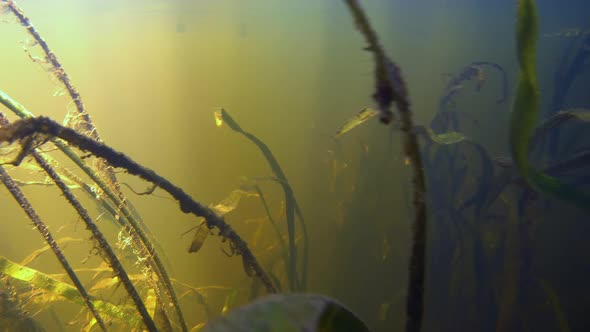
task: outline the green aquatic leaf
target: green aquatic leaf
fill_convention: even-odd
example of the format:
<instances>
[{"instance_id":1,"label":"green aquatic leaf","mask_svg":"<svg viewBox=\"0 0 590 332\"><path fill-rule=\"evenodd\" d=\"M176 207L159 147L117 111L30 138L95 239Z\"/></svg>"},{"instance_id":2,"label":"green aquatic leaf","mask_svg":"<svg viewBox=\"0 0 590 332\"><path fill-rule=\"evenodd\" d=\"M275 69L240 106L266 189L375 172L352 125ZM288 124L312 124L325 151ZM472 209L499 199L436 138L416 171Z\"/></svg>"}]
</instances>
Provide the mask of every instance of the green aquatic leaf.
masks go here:
<instances>
[{"instance_id":1,"label":"green aquatic leaf","mask_svg":"<svg viewBox=\"0 0 590 332\"><path fill-rule=\"evenodd\" d=\"M29 264L39 256L52 248L48 245L47 245L43 247L43 248L35 250L28 256L19 263L22 265L27 265ZM56 243L60 245L71 242L84 242L88 240L82 239L69 237L65 237L57 240Z\"/></svg>"},{"instance_id":2,"label":"green aquatic leaf","mask_svg":"<svg viewBox=\"0 0 590 332\"><path fill-rule=\"evenodd\" d=\"M226 315L212 322L205 327L204 332L221 332L256 331L279 332L301 332L305 331L330 332L346 331L351 332L369 332L368 327L353 313L341 304L332 299L325 296L313 294L276 294L264 298L231 311Z\"/></svg>"},{"instance_id":3,"label":"green aquatic leaf","mask_svg":"<svg viewBox=\"0 0 590 332\"><path fill-rule=\"evenodd\" d=\"M224 123L233 131L242 135L256 145L263 155L282 188L285 196L285 215L287 223L289 244L289 259L288 270L290 286L292 290L305 290L307 283L308 245L308 238L306 226L304 219L294 194L293 190L276 158L266 144L257 137L241 128L237 122L232 118L226 110L222 108L215 115L216 125L221 127ZM297 252L295 244L295 217L297 217L301 227L304 236L302 271L300 280L298 279L297 268Z\"/></svg>"},{"instance_id":4,"label":"green aquatic leaf","mask_svg":"<svg viewBox=\"0 0 590 332\"><path fill-rule=\"evenodd\" d=\"M0 255L0 273L4 274L10 277L21 281L31 286L39 288L68 300L77 304L84 306L86 305L84 299L76 288L67 283L63 282L36 270L11 261ZM102 300L92 299L93 304L97 311L101 313L125 322L129 325L134 327L143 325L141 319L136 313L134 307L113 304Z\"/></svg>"},{"instance_id":5,"label":"green aquatic leaf","mask_svg":"<svg viewBox=\"0 0 590 332\"><path fill-rule=\"evenodd\" d=\"M337 131L335 135L336 138L340 137L351 130L365 122L380 113L378 110L371 108L367 107L362 109L356 114L351 118L346 121Z\"/></svg>"},{"instance_id":6,"label":"green aquatic leaf","mask_svg":"<svg viewBox=\"0 0 590 332\"><path fill-rule=\"evenodd\" d=\"M520 71L515 102L514 103L510 126L510 144L513 158L522 177L527 183L538 190L552 195L558 198L572 202L580 208L589 211L590 207L590 195L573 187L569 186L539 170L535 169L529 162L528 157L529 146L535 130L535 126L540 104L540 100L536 75L536 47L538 31L538 18L534 0L519 0L517 7L517 25L516 34L518 59Z\"/></svg>"}]
</instances>

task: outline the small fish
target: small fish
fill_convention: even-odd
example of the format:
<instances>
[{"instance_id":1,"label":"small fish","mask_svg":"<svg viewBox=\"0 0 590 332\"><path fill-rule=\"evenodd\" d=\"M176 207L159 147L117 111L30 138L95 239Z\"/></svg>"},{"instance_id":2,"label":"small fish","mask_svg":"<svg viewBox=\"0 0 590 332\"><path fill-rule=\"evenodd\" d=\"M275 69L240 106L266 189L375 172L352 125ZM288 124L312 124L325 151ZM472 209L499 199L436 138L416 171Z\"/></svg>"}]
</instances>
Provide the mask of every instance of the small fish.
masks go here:
<instances>
[{"instance_id":1,"label":"small fish","mask_svg":"<svg viewBox=\"0 0 590 332\"><path fill-rule=\"evenodd\" d=\"M343 135L373 117L380 113L377 109L370 108L367 107L362 109L356 114L351 118L344 123L336 132L335 137L337 138Z\"/></svg>"}]
</instances>

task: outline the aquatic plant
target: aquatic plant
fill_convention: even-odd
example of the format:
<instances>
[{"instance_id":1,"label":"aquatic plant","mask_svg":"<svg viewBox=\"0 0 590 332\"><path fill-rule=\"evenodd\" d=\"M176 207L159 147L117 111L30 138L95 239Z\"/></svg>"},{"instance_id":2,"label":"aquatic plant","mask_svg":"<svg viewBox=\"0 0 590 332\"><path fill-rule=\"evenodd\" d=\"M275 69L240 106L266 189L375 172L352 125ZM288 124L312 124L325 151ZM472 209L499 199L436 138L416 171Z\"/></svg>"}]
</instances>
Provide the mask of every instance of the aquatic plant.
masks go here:
<instances>
[{"instance_id":1,"label":"aquatic plant","mask_svg":"<svg viewBox=\"0 0 590 332\"><path fill-rule=\"evenodd\" d=\"M62 266L74 284L81 297L82 301L89 309L95 318L101 328L105 331L107 330L106 326L90 298L88 293L80 280L56 242L53 236L24 195L22 191L2 166L0 166L0 179L15 199L27 214L30 219L49 245ZM35 158L41 158L37 153ZM5 122L3 126L8 125Z\"/></svg>"},{"instance_id":2,"label":"aquatic plant","mask_svg":"<svg viewBox=\"0 0 590 332\"><path fill-rule=\"evenodd\" d=\"M289 183L283 170L267 145L254 135L242 129L240 125L233 119L225 109L221 109L218 113L215 114L217 123L220 124L224 123L234 132L241 134L257 146L264 156L283 191L286 205L285 210L288 229L289 254L288 271L290 286L291 291L304 291L307 283L308 239L307 229L299 206L297 202L292 188ZM297 252L295 244L295 213L301 225L304 241L303 247L304 251L303 256L303 265L301 277L298 277L297 268Z\"/></svg>"},{"instance_id":3,"label":"aquatic plant","mask_svg":"<svg viewBox=\"0 0 590 332\"><path fill-rule=\"evenodd\" d=\"M561 331L570 329L557 293L548 282L535 276L532 269L533 207L543 202L538 192L550 192L583 205L586 199L580 187L587 184L590 177L581 174L590 162L590 153L585 146L580 152L574 147L564 148L562 159L534 169L529 157L543 148L544 141L565 124L587 125L587 110L560 110L538 126L531 124L539 104L533 65L523 65L511 131L512 157L492 157L484 144L473 140L460 127L460 111L450 107L466 81L476 79L480 88L484 66L499 70L502 76L501 103L507 96L506 74L500 65L484 61L474 61L460 70L443 92L431 126L413 125L409 112L409 102L399 67L388 58L357 1L346 0L357 26L368 42L375 64L375 91L373 95L377 108L364 108L337 130L335 137L339 138L373 117L380 116L382 122L393 122L392 104L396 104L400 111L401 127L404 132L404 164L414 169L414 234L407 301L407 331L418 331L422 326L424 287L428 289L429 305L445 307L431 314L440 331L479 322L482 331L503 330L525 324L527 318L516 318L534 290L549 302ZM235 191L218 204L201 205L175 185L100 141L77 92L55 56L43 41L46 63L70 93L77 107L63 126L47 118L37 118L1 91L1 102L24 119L0 129L0 142L9 143L15 158L7 161L27 167L33 167L26 157L31 155L53 182L20 182L12 178L0 167L0 177L25 211L28 205L18 192L18 185L52 185L58 187L90 229L102 255L108 262L95 269L98 274L116 269L115 277L98 280L87 292L76 280L79 270L72 269L64 258L62 266L76 287L36 270L0 257L0 271L6 280L20 280L32 289L42 288L44 304L50 294L87 307L93 315L85 328L100 325L103 329L114 319L134 328L170 330L176 327L187 330L171 283L184 287L179 297L192 296L204 307L208 321L213 312L204 298L204 287L194 287L168 277L157 243L133 207L120 191L112 167L119 167L154 184L142 194L151 194L157 189L164 189L177 200L182 211L199 217L189 251L196 253L215 230L230 247L229 255L241 256L245 272L253 277L249 300L256 299L262 284L268 292L282 291L283 275L273 274L273 265L283 259L291 292L307 290L307 234L293 190L271 149L257 137L246 131L223 109L216 118L255 144L266 159L274 176L265 178L281 185L285 198L288 235L284 240L256 178ZM356 324L360 331L368 330L348 309L328 298L296 294L274 296L231 312L240 291L233 287L210 286L226 293L221 320L207 324L206 330L223 331L233 324L288 330L343 328L331 325L343 321ZM359 139L362 151L355 205L350 207L347 221L363 222L376 216L378 208L362 206L377 196L388 196L392 186L389 166L395 161L390 155L369 154L369 144ZM252 248L258 253L257 240L246 244L224 220L224 214L234 209L242 196L258 196L277 240L266 251L271 257L253 257ZM74 190L82 190L122 228L121 239L132 244L135 256L143 263L141 275L131 275L121 265L122 255L109 245L74 195ZM96 182L101 193L47 155L39 148L49 142L55 144ZM530 33L534 30L534 1L520 1L518 30L524 53L530 54ZM373 237L367 242L353 243L354 251L365 244L371 250L380 246L378 262L389 267L391 244L386 237L373 236L381 230L373 225L363 225L363 231ZM98 300L97 291L116 287L121 281L133 299L135 306ZM401 292L380 284L387 298L379 308L379 319L394 311ZM61 242L52 238L46 227L26 210L45 238L51 250L59 257ZM11 10L36 40L41 39L21 10ZM304 251L302 272L298 273L297 241L303 239ZM428 253L428 264L426 268L426 205L430 211ZM380 168L371 163L370 158L377 155L388 163ZM167 301L173 304L177 318L168 320ZM391 181L375 188L370 176ZM302 223L303 236L297 237L295 217ZM132 289L140 283L149 285L144 293ZM357 258L350 251L337 254L350 260ZM82 158L75 151L75 147L90 152ZM425 269L433 276L425 287ZM35 251L29 257L36 257L42 251ZM203 321L192 329L203 328ZM531 290L531 279L537 287Z\"/></svg>"},{"instance_id":4,"label":"aquatic plant","mask_svg":"<svg viewBox=\"0 0 590 332\"><path fill-rule=\"evenodd\" d=\"M480 91L486 79L486 75L484 72L484 67L489 67L494 69L500 73L501 77L501 92L499 97L496 101L497 104L504 102L508 96L508 81L506 73L503 67L496 63L488 61L474 61L463 67L456 75L448 74L450 77L443 93L439 100L439 107L434 117L431 121L430 126L436 133L443 133L451 130L460 131L458 116L468 117L468 113L460 113L455 108L451 109L448 107L454 100L457 95L462 92L467 81L476 80L476 90Z\"/></svg>"},{"instance_id":5,"label":"aquatic plant","mask_svg":"<svg viewBox=\"0 0 590 332\"><path fill-rule=\"evenodd\" d=\"M150 278L155 287L162 287L164 292L173 305L183 330L187 330L186 324L166 270L158 254L154 249L151 241L145 231L145 227L141 226L139 218L130 211L128 202L120 189L119 184L110 165L106 164L100 159L91 167L86 164L68 147L60 143L55 144L71 159L84 170L109 198L116 209L107 209L131 238L134 246L138 252L147 257L143 262L146 266L146 273L158 276ZM20 8L12 1L3 1L10 12L16 16L20 23L27 31L41 48L46 56L42 59L34 59L34 61L41 61L49 66L48 70L64 85L76 107L74 113L68 115L67 125L100 142L99 134L92 122L79 93L72 83L67 73L55 55ZM33 115L5 94L0 92L2 103L21 117L29 117ZM108 207L108 202L102 204ZM121 211L113 214L117 210Z\"/></svg>"},{"instance_id":6,"label":"aquatic plant","mask_svg":"<svg viewBox=\"0 0 590 332\"><path fill-rule=\"evenodd\" d=\"M553 85L553 92L549 106L544 113L545 117L553 116L557 112L565 108L566 99L569 91L572 87L575 80L588 64L588 60L590 57L590 50L587 46L590 42L590 35L586 33L584 34L577 34L576 36L563 51L559 65L554 74ZM547 145L547 152L549 159L554 159L558 157L560 152L559 149L560 138L563 138L563 134L559 129L552 133ZM567 147L569 145L565 144L563 146Z\"/></svg>"},{"instance_id":7,"label":"aquatic plant","mask_svg":"<svg viewBox=\"0 0 590 332\"><path fill-rule=\"evenodd\" d=\"M424 307L423 301L426 259L427 229L426 185L419 145L417 138L413 130L414 128L407 91L400 69L392 60L388 58L379 42L377 35L372 28L367 17L356 0L345 0L355 21L357 28L365 38L368 44L367 50L374 54L375 69L374 73L375 79L375 90L373 97L380 112L380 120L385 123L389 123L393 118L393 113L390 108L394 102L400 114L400 128L403 134L403 149L413 169L413 177L415 218L413 226L413 240L409 265L409 280L407 298L407 304L406 331L420 331Z\"/></svg>"},{"instance_id":8,"label":"aquatic plant","mask_svg":"<svg viewBox=\"0 0 590 332\"><path fill-rule=\"evenodd\" d=\"M537 170L530 165L528 157L530 139L534 131L539 107L539 98L536 74L536 45L538 29L538 20L534 1L530 0L518 1L517 12L518 17L516 29L518 62L520 67L520 73L510 126L510 142L512 155L519 170L526 182L541 191L572 202L585 211L590 209L590 195L580 190L567 185L557 179Z\"/></svg>"},{"instance_id":9,"label":"aquatic plant","mask_svg":"<svg viewBox=\"0 0 590 332\"><path fill-rule=\"evenodd\" d=\"M90 297L87 293L83 295L78 289L53 277L33 269L11 261L4 257L0 257L0 271L1 273L14 279L26 282L30 285L47 291L60 296L68 300L81 305L88 305L89 301L95 311L114 318L124 321L131 327L136 328L141 326L141 319L138 317L134 308L129 306L116 305L107 301ZM103 330L108 330L100 316L96 313L95 318Z\"/></svg>"},{"instance_id":10,"label":"aquatic plant","mask_svg":"<svg viewBox=\"0 0 590 332\"><path fill-rule=\"evenodd\" d=\"M180 327L184 332L188 330L174 290L163 263L155 249L151 235L120 189L111 165L103 159L97 158L92 165L87 164L68 144L60 140L51 140L61 150L95 182L107 199L79 178L37 149L46 139L27 138L22 137L20 149L14 163L18 165L27 154L32 154L41 167L49 176L85 222L96 241L96 246L112 267L135 303L147 329L153 331L156 327L142 300L114 251L65 183L64 179L72 180L109 213L127 235L140 263L145 264L146 281L151 284L159 303L170 302L177 316ZM40 62L48 66L47 70L53 74L64 86L76 107L73 113L69 113L65 123L80 137L86 137L90 140L100 143L100 138L83 103L80 95L55 55L22 11L13 1L3 0L2 4L10 13L14 14L46 55L43 59L31 57L32 61ZM184 194L183 203L188 204L195 203L189 208L208 215L208 228L221 227L223 237L231 238L232 250L239 255L243 255L244 267L250 275L263 275L263 284L273 293L274 288L240 237L218 216L210 210L193 201L177 187L177 193ZM4 171L2 179L29 215L33 221L37 220L38 228L50 244L55 243L51 235L31 208L27 210L26 198L20 193L16 185ZM89 296L55 244L54 251L82 295L89 309L93 312L97 323L106 330L105 324L94 308ZM33 114L0 90L0 102L9 109L22 118L32 118ZM157 314L167 315L161 307ZM162 299L162 294L167 297L168 301ZM158 186L154 185L152 191Z\"/></svg>"}]
</instances>

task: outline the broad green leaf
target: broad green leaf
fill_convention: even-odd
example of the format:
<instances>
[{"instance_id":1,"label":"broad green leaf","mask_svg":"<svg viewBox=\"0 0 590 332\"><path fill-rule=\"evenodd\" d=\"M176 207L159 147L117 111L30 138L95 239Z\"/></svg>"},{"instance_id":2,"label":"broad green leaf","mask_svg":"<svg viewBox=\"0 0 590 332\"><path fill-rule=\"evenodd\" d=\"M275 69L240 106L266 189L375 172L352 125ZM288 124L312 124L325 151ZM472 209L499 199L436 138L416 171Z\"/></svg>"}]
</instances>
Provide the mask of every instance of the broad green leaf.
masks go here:
<instances>
[{"instance_id":1,"label":"broad green leaf","mask_svg":"<svg viewBox=\"0 0 590 332\"><path fill-rule=\"evenodd\" d=\"M323 332L336 332L340 331L357 332L369 332L367 326L353 313L341 304L330 298L321 295L309 294L277 294L269 296L247 305L234 309L224 316L212 322L205 327L204 332L225 332L256 331L279 332L310 332L314 331Z\"/></svg>"}]
</instances>

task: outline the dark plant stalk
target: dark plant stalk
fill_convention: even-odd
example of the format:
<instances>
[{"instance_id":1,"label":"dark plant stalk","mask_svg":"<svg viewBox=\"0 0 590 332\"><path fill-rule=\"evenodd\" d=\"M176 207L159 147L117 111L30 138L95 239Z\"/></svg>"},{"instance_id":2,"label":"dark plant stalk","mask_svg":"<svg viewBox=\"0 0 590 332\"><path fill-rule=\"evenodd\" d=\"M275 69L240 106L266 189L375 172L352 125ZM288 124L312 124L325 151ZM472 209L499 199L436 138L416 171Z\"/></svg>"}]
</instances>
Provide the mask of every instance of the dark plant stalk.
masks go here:
<instances>
[{"instance_id":1,"label":"dark plant stalk","mask_svg":"<svg viewBox=\"0 0 590 332\"><path fill-rule=\"evenodd\" d=\"M51 65L56 76L65 86L71 98L74 102L78 113L83 119L82 123L84 127L80 128L83 132L89 133L92 138L96 140L100 140L98 133L90 117L85 108L80 95L77 90L73 85L68 75L54 53L50 49L48 45L31 23L29 19L13 0L2 0L6 5L9 11L16 16L20 23L35 40L45 53L45 58Z\"/></svg>"},{"instance_id":2,"label":"dark plant stalk","mask_svg":"<svg viewBox=\"0 0 590 332\"><path fill-rule=\"evenodd\" d=\"M64 85L70 97L76 106L77 117L81 117L82 121L75 121L73 127L96 140L100 141L100 137L97 130L92 121L90 116L85 107L80 94L72 83L69 76L57 58L54 52L51 51L47 43L32 24L29 19L24 13L16 4L14 0L0 0L5 3L10 12L16 16L22 26L26 28L28 32L42 49L45 54L45 59L52 67L52 72ZM121 200L125 200L115 175L111 168L107 165L102 164L103 170L107 177L114 187Z\"/></svg>"},{"instance_id":3,"label":"dark plant stalk","mask_svg":"<svg viewBox=\"0 0 590 332\"><path fill-rule=\"evenodd\" d=\"M239 125L229 114L225 109L221 109L221 117L226 124L234 131L244 136L259 148L277 179L283 190L285 198L285 207L288 230L289 246L289 264L288 268L289 274L290 288L293 292L297 290L301 291L305 290L307 281L308 242L307 229L293 191L282 169L277 160L267 145L254 135L242 129ZM297 265L297 255L295 243L295 214L297 214L302 228L304 240L303 270L300 284L298 281L296 263Z\"/></svg>"},{"instance_id":4,"label":"dark plant stalk","mask_svg":"<svg viewBox=\"0 0 590 332\"><path fill-rule=\"evenodd\" d=\"M413 228L413 234L411 254L409 265L409 282L407 295L406 332L417 332L421 329L424 306L424 293L426 258L427 232L427 226L426 222L427 210L425 201L426 193L425 179L421 154L417 137L413 129L414 127L405 83L402 77L400 68L388 58L379 42L375 31L371 28L369 20L356 0L345 0L354 18L357 28L365 38L369 45L367 49L374 54L376 90L372 97L378 105L381 112L381 122L388 123L393 117L390 107L394 101L400 114L401 128L403 135L403 149L413 168L413 177L415 218Z\"/></svg>"},{"instance_id":5,"label":"dark plant stalk","mask_svg":"<svg viewBox=\"0 0 590 332\"><path fill-rule=\"evenodd\" d=\"M9 176L4 167L0 166L0 179L27 215L44 238L46 242L52 250L60 263L74 284L76 288L80 293L90 311L103 331L108 331L104 321L96 309L90 298L90 296L86 290L56 242L51 233L32 207L30 203L21 190L11 177Z\"/></svg>"},{"instance_id":6,"label":"dark plant stalk","mask_svg":"<svg viewBox=\"0 0 590 332\"><path fill-rule=\"evenodd\" d=\"M188 331L186 323L179 304L178 299L171 283L170 278L166 270L164 265L147 234L142 229L142 228L127 205L118 196L115 191L111 190L107 183L96 174L68 145L56 139L53 143L83 170L103 191L106 195L121 212L118 219L115 219L127 234L131 236L133 244L137 248L149 258L143 262L147 267L151 268L158 277L158 281L162 283L165 293L173 305L181 327L184 332Z\"/></svg>"},{"instance_id":7,"label":"dark plant stalk","mask_svg":"<svg viewBox=\"0 0 590 332\"><path fill-rule=\"evenodd\" d=\"M66 144L63 141L55 140L52 142L64 153L93 180L113 203L121 212L120 217L115 219L128 235L130 235L133 241L133 245L141 252L145 253L149 258L143 262L155 272L163 286L165 293L173 304L176 313L183 331L187 331L188 329L177 298L164 265L149 238L125 202L125 199L119 191L115 190L100 177L93 168L89 166ZM4 92L0 91L0 102L20 117L25 119L35 116L23 106L14 100ZM114 218L118 213L113 213ZM158 298L160 293L157 293Z\"/></svg>"},{"instance_id":8,"label":"dark plant stalk","mask_svg":"<svg viewBox=\"0 0 590 332\"><path fill-rule=\"evenodd\" d=\"M61 191L64 196L67 200L77 212L84 222L91 233L101 252L105 254L105 258L125 288L135 304L137 309L143 320L146 327L149 331L157 332L158 330L154 322L148 312L142 300L114 251L89 215L86 210L76 198L60 177L44 158L35 151L31 152L36 161L44 170L55 183Z\"/></svg>"},{"instance_id":9,"label":"dark plant stalk","mask_svg":"<svg viewBox=\"0 0 590 332\"><path fill-rule=\"evenodd\" d=\"M99 158L103 158L113 167L125 168L129 174L137 176L163 189L179 202L181 212L190 213L205 219L209 228L218 228L220 236L231 241L237 255L241 255L245 265L259 277L269 292L275 294L276 290L265 271L261 267L243 239L219 216L211 209L195 201L179 187L175 185L149 168L143 167L124 154L115 150L101 142L96 141L79 133L72 129L65 127L46 117L22 119L4 128L0 128L0 142L12 142L38 134L62 139L82 150L87 151ZM15 160L13 164L18 165L21 160Z\"/></svg>"},{"instance_id":10,"label":"dark plant stalk","mask_svg":"<svg viewBox=\"0 0 590 332\"><path fill-rule=\"evenodd\" d=\"M149 264L163 284L165 292L173 304L181 326L184 332L188 330L175 293L164 266L155 251L151 243L144 232L140 228L128 208L126 203L126 199L120 189L120 186L112 169L109 165L100 162L100 171L103 172L110 184L107 190L107 185L104 180L96 181L97 176L94 171L89 171L84 168L86 173L90 175L101 188L123 212L124 218L117 219L133 239L136 245L140 242L144 243L140 247L144 247L151 258L144 264ZM77 116L83 120L74 122L73 128L100 142L100 137L82 100L81 96L71 81L69 76L55 55L50 49L47 43L32 24L29 19L13 0L0 0L6 3L7 7L17 18L22 26L26 28L28 32L42 49L45 54L45 59L52 67L52 71L63 84L72 100L76 106ZM129 232L130 228L134 231Z\"/></svg>"}]
</instances>

